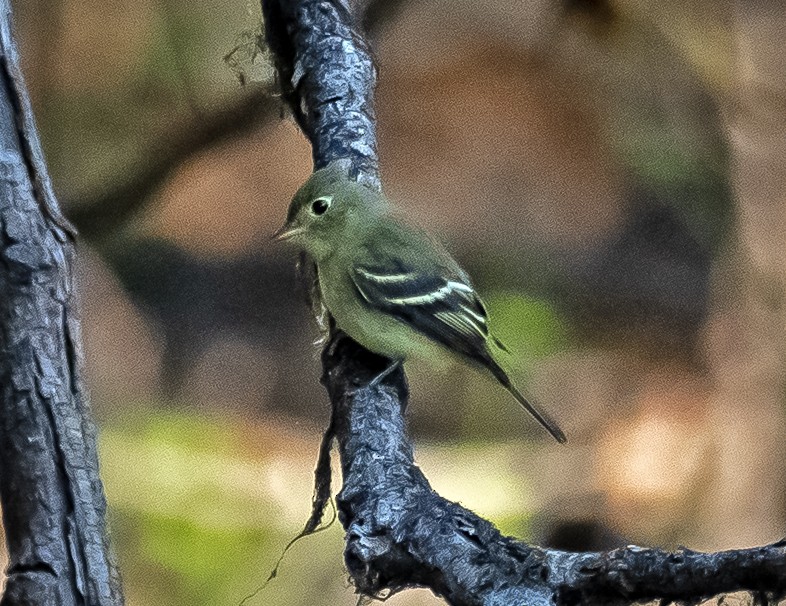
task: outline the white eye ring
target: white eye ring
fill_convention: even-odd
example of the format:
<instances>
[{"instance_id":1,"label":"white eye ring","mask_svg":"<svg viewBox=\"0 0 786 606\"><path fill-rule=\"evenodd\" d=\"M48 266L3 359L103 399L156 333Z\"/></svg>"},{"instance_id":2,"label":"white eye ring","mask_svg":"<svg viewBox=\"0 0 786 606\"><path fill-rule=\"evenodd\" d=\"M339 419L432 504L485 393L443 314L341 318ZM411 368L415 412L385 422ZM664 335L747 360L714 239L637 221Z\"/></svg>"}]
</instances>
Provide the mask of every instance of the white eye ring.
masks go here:
<instances>
[{"instance_id":1,"label":"white eye ring","mask_svg":"<svg viewBox=\"0 0 786 606\"><path fill-rule=\"evenodd\" d=\"M332 203L332 197L328 196L323 196L312 201L310 209L312 214L316 216L320 216L324 214L330 207Z\"/></svg>"}]
</instances>

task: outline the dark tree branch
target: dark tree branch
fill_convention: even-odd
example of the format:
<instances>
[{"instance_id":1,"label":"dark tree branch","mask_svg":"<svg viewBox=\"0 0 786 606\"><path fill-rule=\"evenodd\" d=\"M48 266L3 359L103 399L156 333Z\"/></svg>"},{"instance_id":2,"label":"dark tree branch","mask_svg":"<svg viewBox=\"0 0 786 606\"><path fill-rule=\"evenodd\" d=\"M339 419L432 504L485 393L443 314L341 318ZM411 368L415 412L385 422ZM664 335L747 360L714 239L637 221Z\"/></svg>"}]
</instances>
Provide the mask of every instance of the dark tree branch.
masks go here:
<instances>
[{"instance_id":1,"label":"dark tree branch","mask_svg":"<svg viewBox=\"0 0 786 606\"><path fill-rule=\"evenodd\" d=\"M18 51L12 35L9 0L0 0L0 294L0 497L10 562L2 605L86 605L115 606L123 603L119 581L105 530L105 500L98 472L95 433L81 376L81 340L75 304L72 273L74 257L72 231L63 218L52 191L19 64Z\"/></svg>"},{"instance_id":2,"label":"dark tree branch","mask_svg":"<svg viewBox=\"0 0 786 606\"><path fill-rule=\"evenodd\" d=\"M412 586L426 586L456 606L631 603L639 600L692 601L730 591L748 590L781 596L786 592L786 546L783 542L755 549L704 554L683 550L674 553L634 547L599 553L570 553L534 547L501 535L492 524L435 493L413 460L413 449L405 430L404 413L408 396L405 376L400 370L390 374L377 387L368 384L388 363L338 332L323 352L324 381L332 402L332 427L339 445L344 484L337 498L340 519L346 530L346 565L359 592L372 597ZM284 95L306 135L313 143L316 168L337 160L360 179L379 187L372 99L375 71L363 38L354 31L347 3L342 0L262 0L267 38L274 53Z\"/></svg>"},{"instance_id":3,"label":"dark tree branch","mask_svg":"<svg viewBox=\"0 0 786 606\"><path fill-rule=\"evenodd\" d=\"M721 593L742 590L783 594L786 589L786 542L753 549L706 554L683 550L674 553L633 547L600 553L573 553L537 548L501 535L489 522L436 494L413 460L412 446L405 431L403 411L408 393L402 375L386 378L379 387L364 388L388 362L370 355L349 339L340 335L324 352L325 379L334 407L335 431L341 457L344 486L338 497L339 516L347 531L346 564L359 592L373 596L415 585L428 587L454 605L555 604L614 604L646 600L695 601Z\"/></svg>"},{"instance_id":4,"label":"dark tree branch","mask_svg":"<svg viewBox=\"0 0 786 606\"><path fill-rule=\"evenodd\" d=\"M379 189L378 159L376 145L376 130L373 106L373 94L376 78L376 70L364 39L354 29L349 7L346 2L284 2L263 0L262 5L267 40L279 74L283 97L289 104L297 122L312 143L315 169L334 162L342 163L360 181Z\"/></svg>"}]
</instances>

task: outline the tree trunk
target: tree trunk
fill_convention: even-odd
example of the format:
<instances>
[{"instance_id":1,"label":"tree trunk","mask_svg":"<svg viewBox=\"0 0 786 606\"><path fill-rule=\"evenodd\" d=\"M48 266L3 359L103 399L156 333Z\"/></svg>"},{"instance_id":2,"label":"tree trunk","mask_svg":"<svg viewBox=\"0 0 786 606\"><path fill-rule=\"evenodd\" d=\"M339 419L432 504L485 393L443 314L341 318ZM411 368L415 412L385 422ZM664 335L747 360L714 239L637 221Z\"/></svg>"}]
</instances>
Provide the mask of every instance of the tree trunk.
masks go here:
<instances>
[{"instance_id":1,"label":"tree trunk","mask_svg":"<svg viewBox=\"0 0 786 606\"><path fill-rule=\"evenodd\" d=\"M118 605L123 603L117 571L110 552L105 527L105 500L98 470L95 433L81 376L82 352L73 281L74 248L72 231L60 213L46 169L12 34L10 0L0 0L0 293L0 419L0 494L9 555L8 577L2 605Z\"/></svg>"}]
</instances>

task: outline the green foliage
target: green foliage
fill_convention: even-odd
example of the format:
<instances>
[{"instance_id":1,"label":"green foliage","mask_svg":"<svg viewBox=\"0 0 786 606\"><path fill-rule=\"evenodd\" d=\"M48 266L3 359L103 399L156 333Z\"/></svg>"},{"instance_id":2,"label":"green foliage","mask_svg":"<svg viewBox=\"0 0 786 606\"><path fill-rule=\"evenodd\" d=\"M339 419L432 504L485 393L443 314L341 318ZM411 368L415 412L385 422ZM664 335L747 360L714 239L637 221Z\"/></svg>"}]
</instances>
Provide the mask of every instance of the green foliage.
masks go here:
<instances>
[{"instance_id":1,"label":"green foliage","mask_svg":"<svg viewBox=\"0 0 786 606\"><path fill-rule=\"evenodd\" d=\"M567 344L567 331L565 323L554 308L547 300L533 297L514 292L498 292L487 298L487 303L492 321L493 330L497 336L510 350L513 359L529 363L562 350Z\"/></svg>"},{"instance_id":2,"label":"green foliage","mask_svg":"<svg viewBox=\"0 0 786 606\"><path fill-rule=\"evenodd\" d=\"M173 517L150 514L140 514L136 520L136 529L144 539L138 554L146 563L162 570L167 578L174 578L173 591L182 602L191 604L212 603L211 594L216 597L227 593L227 589L237 584L237 573L239 568L248 566L248 556L257 553L270 543L271 536L263 529L210 527L188 517ZM263 571L248 569L247 578L252 579Z\"/></svg>"},{"instance_id":3,"label":"green foliage","mask_svg":"<svg viewBox=\"0 0 786 606\"><path fill-rule=\"evenodd\" d=\"M292 504L265 489L271 475L286 477L293 463L280 460L270 462L243 455L243 445L235 425L187 414L167 413L134 417L123 425L103 429L101 442L104 473L116 543L130 595L147 596L144 602L211 606L218 603L237 603L265 579L281 548L296 533L301 522L298 514L308 508L311 487L295 485L300 476L290 474ZM282 577L259 604L305 604L309 588L293 592L286 568L300 569L303 556L294 550L282 567ZM340 545L326 549L308 565L329 570L340 579ZM304 598L287 601L270 597L284 590ZM328 539L338 544L339 535ZM309 473L300 474L307 483Z\"/></svg>"},{"instance_id":4,"label":"green foliage","mask_svg":"<svg viewBox=\"0 0 786 606\"><path fill-rule=\"evenodd\" d=\"M195 414L145 410L101 429L102 472L109 502L114 548L119 556L129 603L208 606L237 604L263 584L285 544L298 533L306 519L310 505L313 458L258 446L270 430L256 432L243 425L241 419L204 417ZM502 532L520 535L528 533L531 512L526 481L512 463L521 452L521 443L497 444L479 441L471 443L420 447L419 457L437 490L498 523ZM343 541L339 524L326 532L301 539L285 556L278 576L259 594L247 602L248 606L304 606L314 604L354 604L356 599L347 583L342 559ZM416 602L440 604L437 599ZM314 435L314 456L319 436Z\"/></svg>"}]
</instances>

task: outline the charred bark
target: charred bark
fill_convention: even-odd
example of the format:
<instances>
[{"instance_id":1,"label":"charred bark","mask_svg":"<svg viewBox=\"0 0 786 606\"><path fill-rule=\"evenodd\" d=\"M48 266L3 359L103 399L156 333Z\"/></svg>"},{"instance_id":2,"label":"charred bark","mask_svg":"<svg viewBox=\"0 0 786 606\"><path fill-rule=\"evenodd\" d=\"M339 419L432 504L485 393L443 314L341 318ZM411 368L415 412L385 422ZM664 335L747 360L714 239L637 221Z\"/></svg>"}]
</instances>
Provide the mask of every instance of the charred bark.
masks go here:
<instances>
[{"instance_id":1,"label":"charred bark","mask_svg":"<svg viewBox=\"0 0 786 606\"><path fill-rule=\"evenodd\" d=\"M62 217L50 183L22 74L16 44L12 35L10 3L6 0L0 1L0 294L0 497L10 561L2 605L118 605L123 603L119 581L105 529L105 500L98 472L95 431L81 374L82 350L73 280L74 247L72 230Z\"/></svg>"}]
</instances>

